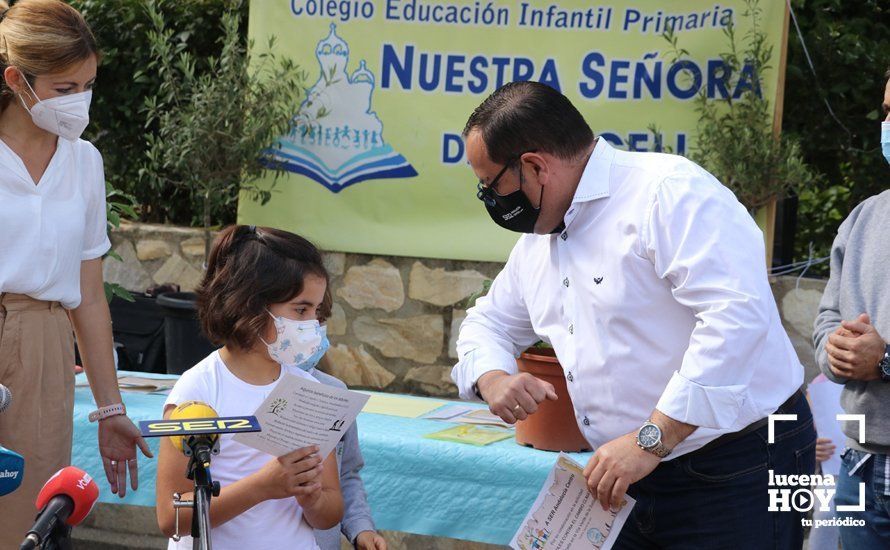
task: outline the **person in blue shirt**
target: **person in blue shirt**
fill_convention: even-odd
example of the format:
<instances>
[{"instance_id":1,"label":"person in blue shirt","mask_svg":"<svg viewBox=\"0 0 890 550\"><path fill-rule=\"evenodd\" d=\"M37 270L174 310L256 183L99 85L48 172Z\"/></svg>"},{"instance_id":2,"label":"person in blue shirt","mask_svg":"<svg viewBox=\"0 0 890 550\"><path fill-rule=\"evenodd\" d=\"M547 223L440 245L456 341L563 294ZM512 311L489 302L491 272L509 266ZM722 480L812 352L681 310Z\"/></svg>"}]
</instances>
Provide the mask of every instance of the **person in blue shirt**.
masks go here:
<instances>
[{"instance_id":1,"label":"person in blue shirt","mask_svg":"<svg viewBox=\"0 0 890 550\"><path fill-rule=\"evenodd\" d=\"M387 542L376 530L371 514L363 481L359 471L365 466L359 445L357 423L353 423L336 447L335 454L340 474L340 486L344 504L344 515L340 524L326 530L315 530L316 542L322 550L340 550L340 533L358 550L387 550ZM346 384L339 379L314 367L308 372L319 382L326 385L346 389ZM330 315L332 299L329 288L320 307L319 321L323 324ZM330 346L326 336L323 342L323 352ZM323 354L318 354L318 360L324 364Z\"/></svg>"}]
</instances>

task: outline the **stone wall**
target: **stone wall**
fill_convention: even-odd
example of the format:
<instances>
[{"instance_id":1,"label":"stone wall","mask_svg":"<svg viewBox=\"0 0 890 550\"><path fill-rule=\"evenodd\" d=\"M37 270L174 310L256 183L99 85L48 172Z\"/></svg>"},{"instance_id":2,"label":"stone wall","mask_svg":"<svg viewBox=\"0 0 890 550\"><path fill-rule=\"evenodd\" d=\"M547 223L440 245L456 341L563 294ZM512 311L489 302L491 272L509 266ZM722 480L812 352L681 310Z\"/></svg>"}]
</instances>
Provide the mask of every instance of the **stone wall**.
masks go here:
<instances>
[{"instance_id":1,"label":"stone wall","mask_svg":"<svg viewBox=\"0 0 890 550\"><path fill-rule=\"evenodd\" d=\"M326 253L325 261L332 278L332 290L335 301L328 329L332 346L321 366L353 387L440 396L455 396L456 390L450 379L450 370L456 358L455 343L458 328L464 317L467 298L481 288L485 280L494 277L502 266L497 263L435 260L336 253ZM106 280L119 283L128 289L140 291L154 284L175 282L184 290L193 290L200 281L204 257L204 240L202 230L125 222L112 235L112 243L124 262L106 259L104 269ZM798 287L793 277L776 278L772 284L785 326L807 371L807 381L816 374L811 339L812 324L825 281L803 279Z\"/></svg>"},{"instance_id":2,"label":"stone wall","mask_svg":"<svg viewBox=\"0 0 890 550\"><path fill-rule=\"evenodd\" d=\"M439 396L456 396L456 389L449 377L455 356L455 340L460 323L464 317L467 298L481 289L484 281L495 276L502 265L495 263L416 259L338 253L325 254L325 262L330 275L334 299L333 314L327 325L331 346L321 367L354 387ZM154 284L177 283L184 290L193 290L200 282L204 257L204 239L202 230L166 226L123 222L120 229L112 233L114 249L124 261L105 259L104 278L134 291L141 291Z\"/></svg>"},{"instance_id":3,"label":"stone wall","mask_svg":"<svg viewBox=\"0 0 890 550\"><path fill-rule=\"evenodd\" d=\"M820 372L816 364L812 337L814 321L818 311L818 307L827 282L826 280L804 278L799 280L795 277L779 277L772 280L771 284L782 319L783 325L786 330L797 353L806 370L805 380L809 382Z\"/></svg>"}]
</instances>

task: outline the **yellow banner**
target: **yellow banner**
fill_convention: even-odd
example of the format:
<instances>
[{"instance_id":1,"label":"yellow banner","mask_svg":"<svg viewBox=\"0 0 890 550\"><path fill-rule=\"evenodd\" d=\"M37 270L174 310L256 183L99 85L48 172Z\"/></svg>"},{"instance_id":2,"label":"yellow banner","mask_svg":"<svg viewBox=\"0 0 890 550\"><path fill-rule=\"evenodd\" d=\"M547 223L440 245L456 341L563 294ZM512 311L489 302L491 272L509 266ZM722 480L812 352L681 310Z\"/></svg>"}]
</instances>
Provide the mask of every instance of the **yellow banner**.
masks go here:
<instances>
[{"instance_id":1,"label":"yellow banner","mask_svg":"<svg viewBox=\"0 0 890 550\"><path fill-rule=\"evenodd\" d=\"M400 256L503 261L518 236L495 225L476 196L476 180L466 161L460 133L472 110L502 84L516 80L538 80L559 89L578 107L596 133L620 148L649 151L656 147L649 126L655 123L664 136L664 146L681 154L693 147L696 122L693 99L702 89L712 98L739 94L754 82L744 69L725 86L721 80L724 69L719 54L729 49L724 30L731 21L740 42L751 25L745 0L713 2L640 0L609 3L572 1L486 2L475 0L251 0L248 36L259 46L276 36L276 53L290 57L310 73L305 102L294 106L293 129L272 147L287 169L266 206L242 197L239 208L239 222L279 227L302 234L326 250ZM764 96L775 99L778 89L778 67L785 22L785 1L761 0L760 24L773 48L772 69L764 75ZM671 28L690 57L684 62L674 62L663 34Z\"/></svg>"}]
</instances>

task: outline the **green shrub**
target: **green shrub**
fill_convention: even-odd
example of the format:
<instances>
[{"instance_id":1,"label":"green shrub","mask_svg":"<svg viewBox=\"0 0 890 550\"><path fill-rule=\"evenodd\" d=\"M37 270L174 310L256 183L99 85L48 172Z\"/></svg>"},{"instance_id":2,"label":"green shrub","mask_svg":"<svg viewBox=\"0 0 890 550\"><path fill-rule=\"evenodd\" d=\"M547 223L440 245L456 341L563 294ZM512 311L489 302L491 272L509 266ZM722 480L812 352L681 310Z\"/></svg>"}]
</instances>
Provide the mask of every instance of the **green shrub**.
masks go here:
<instances>
[{"instance_id":1,"label":"green shrub","mask_svg":"<svg viewBox=\"0 0 890 550\"><path fill-rule=\"evenodd\" d=\"M167 17L150 1L147 6L153 29L148 34L150 59L144 73L156 75L156 88L145 99L145 111L147 115L146 150L140 171L140 182L150 189L171 190L191 202L193 222L205 227L208 246L210 226L234 222L239 193L264 202L270 198L271 190L254 184L271 167L276 176L282 173L267 159L261 158L261 152L288 130L294 111L301 101L307 76L288 59L274 54L274 38L260 54L244 39L237 11L226 11L220 22L219 54L203 59L206 69L197 71L198 60L186 43L174 41L174 31L167 27Z\"/></svg>"},{"instance_id":2,"label":"green shrub","mask_svg":"<svg viewBox=\"0 0 890 550\"><path fill-rule=\"evenodd\" d=\"M774 136L773 114L769 98L762 96L763 78L773 67L773 48L767 42L765 32L762 27L762 13L757 0L747 0L745 10L742 15L751 25L740 41L731 22L724 30L726 45L720 56L724 64L722 78L726 88L732 89L735 79L746 78L747 85L738 97L709 99L704 88L695 99L695 107L698 118L695 146L690 150L689 158L707 170L734 192L739 201L752 212L813 181L816 176L803 160L797 139L786 135ZM670 30L663 35L671 46L672 62L688 59L688 51L680 47L680 38Z\"/></svg>"},{"instance_id":3,"label":"green shrub","mask_svg":"<svg viewBox=\"0 0 890 550\"><path fill-rule=\"evenodd\" d=\"M144 109L145 98L155 92L159 85L158 75L146 70L151 60L151 50L148 36L153 27L144 0L71 0L72 5L80 10L93 29L103 55L91 109L91 123L84 137L94 143L103 154L107 180L115 188L134 197L141 221L162 222L190 225L200 222L200 207L174 186L149 187L140 182L139 170L145 156L145 137L147 114ZM158 9L163 13L176 44L187 44L196 61L196 72L201 75L207 68L206 60L220 52L220 21L230 4L217 0L164 0L157 3ZM246 35L247 3L237 8L240 32Z\"/></svg>"},{"instance_id":4,"label":"green shrub","mask_svg":"<svg viewBox=\"0 0 890 550\"><path fill-rule=\"evenodd\" d=\"M886 80L884 73L890 65L890 4L884 0L796 0L793 5L820 83L812 75L793 24L789 32L789 48L783 124L783 132L799 138L804 159L823 176L820 180L800 191L795 260L807 259L811 241L817 257L827 256L840 223L855 206L866 198L887 189L890 182L890 170L880 151L880 106ZM850 133L832 118L824 102L825 97L829 100L835 114Z\"/></svg>"}]
</instances>

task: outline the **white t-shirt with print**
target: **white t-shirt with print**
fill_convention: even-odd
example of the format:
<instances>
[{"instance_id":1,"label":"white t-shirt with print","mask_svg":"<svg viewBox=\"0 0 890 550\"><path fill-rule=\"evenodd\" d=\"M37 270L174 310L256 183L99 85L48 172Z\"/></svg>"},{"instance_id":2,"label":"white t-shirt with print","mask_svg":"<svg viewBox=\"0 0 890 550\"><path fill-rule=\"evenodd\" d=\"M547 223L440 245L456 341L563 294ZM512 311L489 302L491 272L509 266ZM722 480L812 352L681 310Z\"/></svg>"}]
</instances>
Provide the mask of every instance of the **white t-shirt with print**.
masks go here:
<instances>
[{"instance_id":1,"label":"white t-shirt with print","mask_svg":"<svg viewBox=\"0 0 890 550\"><path fill-rule=\"evenodd\" d=\"M295 498L264 501L225 523L212 529L211 538L214 550L241 550L267 548L284 548L298 550L318 550L313 531L302 516L302 510ZM211 406L220 417L252 415L262 402L277 385L278 381L262 386L252 385L238 378L230 372L221 359L218 350L214 352L182 375L167 398L165 405L177 405L190 400L201 401ZM233 441L234 434L223 434L220 439L220 453L212 458L211 474L214 480L219 482L223 488L256 472L274 457L263 452ZM192 537L183 537L179 542L169 541L168 550L191 550ZM295 367L283 367L282 375L288 373L315 381L311 375Z\"/></svg>"},{"instance_id":2,"label":"white t-shirt with print","mask_svg":"<svg viewBox=\"0 0 890 550\"><path fill-rule=\"evenodd\" d=\"M102 158L98 150L89 142L82 140L72 142L59 137L56 150L41 178L36 184L19 156L0 139L0 292L24 294L39 300L58 301L66 308L75 308L81 303L80 268L82 261L101 257L111 246L106 233L106 214L105 183Z\"/></svg>"}]
</instances>

